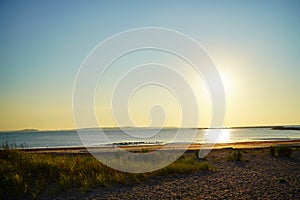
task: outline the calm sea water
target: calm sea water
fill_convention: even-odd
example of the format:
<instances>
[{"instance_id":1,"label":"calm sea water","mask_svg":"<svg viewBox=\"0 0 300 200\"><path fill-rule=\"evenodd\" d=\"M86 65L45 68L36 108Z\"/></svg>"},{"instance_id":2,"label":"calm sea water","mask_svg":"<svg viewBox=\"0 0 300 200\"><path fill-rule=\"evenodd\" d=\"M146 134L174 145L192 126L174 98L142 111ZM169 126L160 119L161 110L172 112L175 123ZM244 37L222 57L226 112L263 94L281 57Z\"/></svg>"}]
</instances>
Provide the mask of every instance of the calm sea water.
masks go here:
<instances>
[{"instance_id":1,"label":"calm sea water","mask_svg":"<svg viewBox=\"0 0 300 200\"><path fill-rule=\"evenodd\" d=\"M30 131L8 132L0 132L0 145L7 144L20 148L30 148L53 147L79 147L87 145L88 146L99 146L126 145L157 144L163 144L175 142L191 142L186 139L196 133L196 134L192 141L194 143L203 143L208 133L209 129L167 129L157 130L159 129L128 128L123 131L119 129L103 129L106 137L100 136L98 130L93 129L85 131L84 136L86 144L84 145L76 130L66 131ZM237 128L233 129L219 129L214 131L220 131L220 135L218 139L217 143L229 143L249 141L276 141L300 139L300 130L272 130L269 128L242 128L240 129ZM132 135L125 134L126 131ZM176 135L177 139L175 141L174 139Z\"/></svg>"}]
</instances>

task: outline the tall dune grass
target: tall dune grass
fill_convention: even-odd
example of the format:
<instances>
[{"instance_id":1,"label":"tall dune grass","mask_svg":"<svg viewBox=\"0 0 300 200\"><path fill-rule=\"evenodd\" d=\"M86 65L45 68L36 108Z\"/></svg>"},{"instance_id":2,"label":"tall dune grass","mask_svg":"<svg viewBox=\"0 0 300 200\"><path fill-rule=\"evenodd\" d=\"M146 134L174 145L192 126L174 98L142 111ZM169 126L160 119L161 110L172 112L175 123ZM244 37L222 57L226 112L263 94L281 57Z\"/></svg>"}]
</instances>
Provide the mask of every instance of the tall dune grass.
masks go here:
<instances>
[{"instance_id":1,"label":"tall dune grass","mask_svg":"<svg viewBox=\"0 0 300 200\"><path fill-rule=\"evenodd\" d=\"M189 173L204 170L208 170L211 168L210 164L197 162L193 156L184 156L172 164L160 170L151 173L143 174L134 174L121 172L108 167L104 165L91 156L87 155L66 156L58 155L32 153L28 153L17 150L6 149L1 151L0 156L0 191L1 199L30 198L36 198L42 194L47 195L47 196L57 194L64 191L79 190L84 193L92 188L112 185L120 183L127 184L138 182L146 177L151 176L171 174L182 173Z\"/></svg>"}]
</instances>

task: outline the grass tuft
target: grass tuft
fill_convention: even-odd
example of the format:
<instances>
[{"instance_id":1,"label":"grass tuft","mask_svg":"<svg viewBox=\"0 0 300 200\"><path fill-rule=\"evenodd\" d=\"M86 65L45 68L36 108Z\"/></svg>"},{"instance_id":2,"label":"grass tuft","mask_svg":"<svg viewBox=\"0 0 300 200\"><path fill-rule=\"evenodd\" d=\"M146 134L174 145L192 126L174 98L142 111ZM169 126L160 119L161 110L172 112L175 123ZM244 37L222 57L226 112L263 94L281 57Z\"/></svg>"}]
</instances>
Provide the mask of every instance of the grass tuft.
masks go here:
<instances>
[{"instance_id":1,"label":"grass tuft","mask_svg":"<svg viewBox=\"0 0 300 200\"><path fill-rule=\"evenodd\" d=\"M229 160L236 161L242 161L243 155L243 151L240 150L236 150L232 152L228 157Z\"/></svg>"},{"instance_id":2,"label":"grass tuft","mask_svg":"<svg viewBox=\"0 0 300 200\"><path fill-rule=\"evenodd\" d=\"M279 182L282 183L286 183L287 181L287 179L282 177L278 178Z\"/></svg>"},{"instance_id":3,"label":"grass tuft","mask_svg":"<svg viewBox=\"0 0 300 200\"><path fill-rule=\"evenodd\" d=\"M171 164L170 165L155 172L153 173L156 175L160 175L179 174L190 174L194 172L204 171L213 170L214 168L212 165L206 162L200 162L192 156L182 156L182 157Z\"/></svg>"},{"instance_id":4,"label":"grass tuft","mask_svg":"<svg viewBox=\"0 0 300 200\"><path fill-rule=\"evenodd\" d=\"M292 151L292 147L287 145L281 145L279 146L271 146L270 149L270 154L273 156L279 155L277 156L281 157L289 157L291 155Z\"/></svg>"}]
</instances>

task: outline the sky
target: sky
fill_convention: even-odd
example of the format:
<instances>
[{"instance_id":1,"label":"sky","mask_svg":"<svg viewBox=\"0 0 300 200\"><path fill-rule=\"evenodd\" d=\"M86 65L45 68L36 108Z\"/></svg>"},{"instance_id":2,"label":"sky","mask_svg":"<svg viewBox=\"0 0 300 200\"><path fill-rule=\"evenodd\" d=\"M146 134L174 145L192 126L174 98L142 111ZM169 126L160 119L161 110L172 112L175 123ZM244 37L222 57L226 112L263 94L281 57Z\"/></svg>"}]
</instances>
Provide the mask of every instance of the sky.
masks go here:
<instances>
[{"instance_id":1,"label":"sky","mask_svg":"<svg viewBox=\"0 0 300 200\"><path fill-rule=\"evenodd\" d=\"M203 46L216 65L224 84L226 99L226 109L224 126L245 126L295 124L300 124L300 62L299 58L300 48L300 1L216 1L107 1L9 1L0 2L0 130L11 130L33 128L42 130L47 129L71 129L75 127L72 108L72 95L75 78L81 64L93 48L108 37L129 29L145 27L159 27L172 29L183 33L193 38ZM147 87L136 93L129 105L135 126L147 126L152 123L148 113L150 106L161 100L171 112L166 120L166 126L180 126L180 110L176 102L176 98L169 93L158 88ZM109 104L96 96L96 113L103 126L116 126ZM135 55L130 61L120 61L113 70L113 74L120 73L122 64L135 61L137 57L158 59L162 60L169 59L168 55L145 52ZM205 91L201 105L205 109L200 126L209 126L210 111ZM108 78L106 91L110 93L109 78ZM154 98L152 93L159 94L160 98ZM126 125L121 123L116 125Z\"/></svg>"}]
</instances>

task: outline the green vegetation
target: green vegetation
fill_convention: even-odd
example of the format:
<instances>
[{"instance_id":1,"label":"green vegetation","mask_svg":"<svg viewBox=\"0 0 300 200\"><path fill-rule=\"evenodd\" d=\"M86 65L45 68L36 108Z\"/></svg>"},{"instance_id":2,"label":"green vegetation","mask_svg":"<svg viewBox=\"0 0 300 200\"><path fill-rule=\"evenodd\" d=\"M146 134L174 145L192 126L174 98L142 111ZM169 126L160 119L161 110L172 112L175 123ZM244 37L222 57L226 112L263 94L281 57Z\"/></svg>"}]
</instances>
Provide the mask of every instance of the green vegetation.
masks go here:
<instances>
[{"instance_id":1,"label":"green vegetation","mask_svg":"<svg viewBox=\"0 0 300 200\"><path fill-rule=\"evenodd\" d=\"M234 151L229 155L228 159L234 161L242 161L243 156L243 152L240 150L236 150Z\"/></svg>"},{"instance_id":2,"label":"green vegetation","mask_svg":"<svg viewBox=\"0 0 300 200\"><path fill-rule=\"evenodd\" d=\"M194 172L201 171L213 170L214 168L212 165L206 162L198 162L195 158L194 156L187 155L183 155L177 160L168 166L159 170L155 172L152 173L155 175L159 175L178 174L189 174Z\"/></svg>"},{"instance_id":3,"label":"green vegetation","mask_svg":"<svg viewBox=\"0 0 300 200\"><path fill-rule=\"evenodd\" d=\"M197 157L198 161L205 161L206 159L206 155L204 156L205 155L200 155L199 152L199 150L194 150L193 152L196 159Z\"/></svg>"},{"instance_id":4,"label":"green vegetation","mask_svg":"<svg viewBox=\"0 0 300 200\"><path fill-rule=\"evenodd\" d=\"M277 155L281 157L289 157L291 155L292 151L292 147L287 145L282 145L280 146L271 146L270 149L270 153L272 156L276 156Z\"/></svg>"},{"instance_id":5,"label":"green vegetation","mask_svg":"<svg viewBox=\"0 0 300 200\"><path fill-rule=\"evenodd\" d=\"M287 182L286 178L281 177L277 179L280 181L278 182L282 183L286 183Z\"/></svg>"},{"instance_id":6,"label":"green vegetation","mask_svg":"<svg viewBox=\"0 0 300 200\"><path fill-rule=\"evenodd\" d=\"M35 198L40 194L46 190L49 194L52 194L64 191L68 191L73 188L77 188L84 192L93 187L98 186L104 186L115 183L127 183L140 180L140 175L124 173L107 167L99 162L91 156L58 156L43 154L35 154L22 152L15 150L6 150L1 152L0 169L0 192L2 197L6 196L17 197L29 196Z\"/></svg>"},{"instance_id":7,"label":"green vegetation","mask_svg":"<svg viewBox=\"0 0 300 200\"><path fill-rule=\"evenodd\" d=\"M271 146L270 149L270 154L273 156L275 156L276 152L276 150L274 146Z\"/></svg>"},{"instance_id":8,"label":"green vegetation","mask_svg":"<svg viewBox=\"0 0 300 200\"><path fill-rule=\"evenodd\" d=\"M151 151L149 149L143 148L139 151L142 153L149 153Z\"/></svg>"},{"instance_id":9,"label":"green vegetation","mask_svg":"<svg viewBox=\"0 0 300 200\"><path fill-rule=\"evenodd\" d=\"M145 174L134 174L121 172L108 167L99 162L94 157L87 155L67 155L69 156L47 154L29 153L16 150L6 149L0 152L0 198L14 199L17 198L36 198L43 193L50 195L54 195L64 191L69 191L75 189L79 190L84 193L95 187L102 187L120 183L125 184L129 184L134 182L138 182L146 177L150 176L183 173L190 173L202 170L207 170L212 169L212 166L204 162L198 162L193 155L188 156L183 156L172 164L160 170Z\"/></svg>"}]
</instances>

